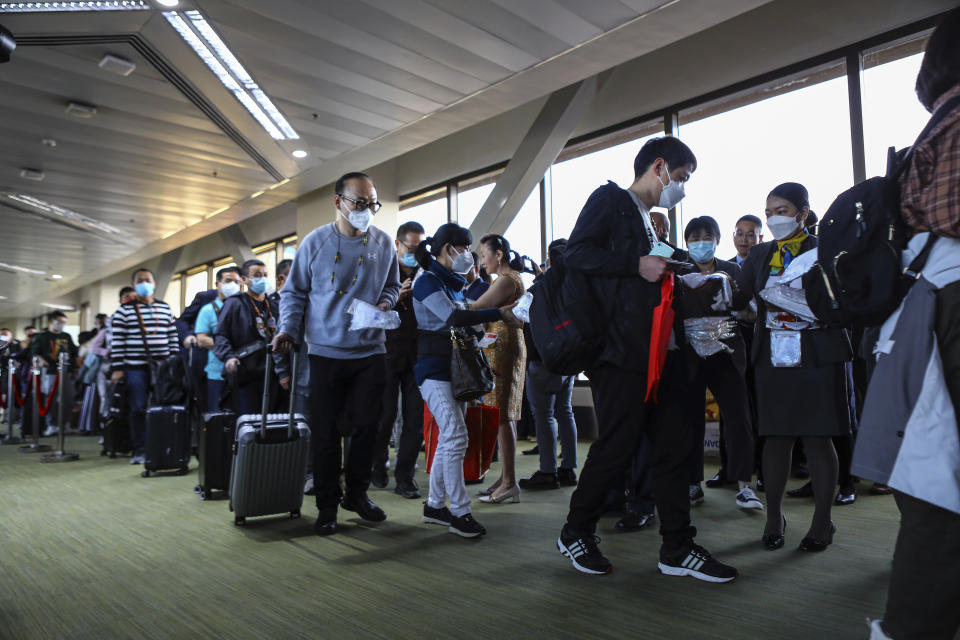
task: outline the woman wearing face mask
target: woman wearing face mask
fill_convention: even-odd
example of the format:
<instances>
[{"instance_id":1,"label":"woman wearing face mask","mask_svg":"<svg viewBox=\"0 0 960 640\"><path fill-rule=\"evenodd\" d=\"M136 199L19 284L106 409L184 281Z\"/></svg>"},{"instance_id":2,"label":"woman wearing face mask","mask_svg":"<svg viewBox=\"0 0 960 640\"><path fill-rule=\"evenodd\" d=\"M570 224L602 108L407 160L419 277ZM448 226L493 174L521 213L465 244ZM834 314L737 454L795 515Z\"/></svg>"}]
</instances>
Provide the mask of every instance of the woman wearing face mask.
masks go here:
<instances>
[{"instance_id":1,"label":"woman wearing face mask","mask_svg":"<svg viewBox=\"0 0 960 640\"><path fill-rule=\"evenodd\" d=\"M690 343L694 322L701 318L732 318L727 305L717 305L715 296L722 288L717 280L710 280L696 289L684 288L675 305L678 315L690 329L686 336L685 355L689 379L691 383L690 398L703 398L708 386L716 399L723 417L723 437L727 446L728 461L724 480L738 483L739 489L735 501L741 509L762 510L763 506L751 487L754 464L754 439L745 379L746 361L745 344L737 324L733 322L733 335L723 340L728 349L705 357L699 356ZM722 274L732 286L741 270L736 264L714 258L720 235L719 225L713 217L703 216L690 220L685 229L684 238L695 267L690 273ZM690 499L693 505L701 502L704 496L700 483L703 479L703 439L705 431L705 416L701 405L695 402L690 405L695 444L691 461Z\"/></svg>"},{"instance_id":2,"label":"woman wearing face mask","mask_svg":"<svg viewBox=\"0 0 960 640\"><path fill-rule=\"evenodd\" d=\"M515 462L517 437L516 432L516 423L521 416L526 366L526 351L522 329L510 327L501 321L487 326L485 330L498 335L496 342L485 350L494 373L496 387L486 402L499 408L499 453L501 464L501 477L490 487L482 492L481 502L491 503L519 502L520 489L516 479ZM523 269L523 262L519 255L511 251L509 243L503 236L492 234L481 238L481 262L487 273L495 275L496 279L487 291L474 303L474 308L495 308L514 304L526 291L518 273Z\"/></svg>"},{"instance_id":3,"label":"woman wearing face mask","mask_svg":"<svg viewBox=\"0 0 960 640\"><path fill-rule=\"evenodd\" d=\"M758 309L752 357L756 370L756 387L760 436L765 438L762 464L767 494L767 521L762 540L767 549L780 549L785 543L786 521L781 511L794 442L802 437L810 471L815 503L813 520L799 547L803 551L823 551L832 541L836 529L830 517L838 475L838 460L831 437L850 435L849 397L845 364L852 359L852 349L846 332L842 329L825 327L818 322L805 320L765 302L758 294L765 288L780 284L780 277L793 260L817 247L817 240L803 229L809 208L807 189L797 183L783 183L771 191L766 202L767 225L775 239L752 247L737 282L742 293L756 299ZM801 288L801 278L787 283L792 288Z\"/></svg>"},{"instance_id":4,"label":"woman wearing face mask","mask_svg":"<svg viewBox=\"0 0 960 640\"><path fill-rule=\"evenodd\" d=\"M522 326L507 306L476 311L469 309L462 291L467 282L464 276L474 264L469 249L472 239L470 231L451 222L441 226L433 236L426 239L416 249L416 259L423 272L413 285L414 308L418 325L418 352L415 374L422 396L439 427L439 436L430 477L429 495L424 507L423 522L448 526L449 531L462 537L477 537L486 533L485 528L473 518L463 475L463 462L468 443L464 404L455 400L452 393L450 366L452 354L450 327L469 327L486 322L503 322L515 327Z\"/></svg>"}]
</instances>

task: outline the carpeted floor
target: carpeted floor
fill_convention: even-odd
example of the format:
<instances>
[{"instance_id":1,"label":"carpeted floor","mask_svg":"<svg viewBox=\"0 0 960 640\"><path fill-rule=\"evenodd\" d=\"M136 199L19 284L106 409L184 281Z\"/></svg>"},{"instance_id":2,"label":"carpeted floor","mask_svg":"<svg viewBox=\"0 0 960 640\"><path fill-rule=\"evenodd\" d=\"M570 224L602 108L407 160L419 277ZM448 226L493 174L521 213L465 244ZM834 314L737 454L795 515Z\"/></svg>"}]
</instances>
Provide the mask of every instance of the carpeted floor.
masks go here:
<instances>
[{"instance_id":1,"label":"carpeted floor","mask_svg":"<svg viewBox=\"0 0 960 640\"><path fill-rule=\"evenodd\" d=\"M251 519L246 527L235 527L225 500L201 501L194 493L196 460L188 477L166 475L143 479L127 459L102 459L95 438L69 437L67 449L82 454L78 462L42 465L35 455L18 454L15 446L0 447L0 637L20 640L62 638L493 638L823 639L868 637L864 618L881 616L898 517L892 498L867 496L865 482L856 505L835 509L836 543L823 554L807 554L795 550L813 512L811 500L787 501L787 547L771 553L760 546L763 516L738 510L732 490L707 489L707 502L693 510L700 542L722 560L738 567L743 577L733 584L715 585L657 575L657 531L616 534L613 515L601 521L602 550L616 566L613 575L597 577L580 574L554 548L571 489L523 494L520 505L474 505L474 514L490 531L484 540L463 540L438 527L420 523L421 500L404 500L390 490L371 490L371 496L390 516L381 526L361 523L349 512L341 514L342 534L325 539L312 535L315 508L308 496L302 519ZM518 456L523 477L536 469L536 456ZM426 476L417 476L425 494Z\"/></svg>"}]
</instances>

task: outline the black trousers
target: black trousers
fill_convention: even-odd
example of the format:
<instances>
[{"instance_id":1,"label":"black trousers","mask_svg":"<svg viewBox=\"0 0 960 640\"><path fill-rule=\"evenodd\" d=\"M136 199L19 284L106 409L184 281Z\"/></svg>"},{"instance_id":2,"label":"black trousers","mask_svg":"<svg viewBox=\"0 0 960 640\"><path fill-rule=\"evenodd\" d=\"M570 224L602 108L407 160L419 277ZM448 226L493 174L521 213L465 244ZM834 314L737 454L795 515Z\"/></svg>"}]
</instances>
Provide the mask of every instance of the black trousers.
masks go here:
<instances>
[{"instance_id":1,"label":"black trousers","mask_svg":"<svg viewBox=\"0 0 960 640\"><path fill-rule=\"evenodd\" d=\"M639 440L639 446L633 457L630 467L630 472L626 492L626 505L627 511L645 514L653 514L655 505L653 490L653 472L649 461L651 454L651 446L647 434L642 434Z\"/></svg>"},{"instance_id":2,"label":"black trousers","mask_svg":"<svg viewBox=\"0 0 960 640\"><path fill-rule=\"evenodd\" d=\"M397 446L397 463L394 474L397 482L412 482L414 478L414 469L423 439L423 423L424 415L423 400L418 389L414 372L415 359L408 356L399 356L386 359L386 385L383 397L383 403L375 445L373 461L373 468L384 468L389 458L389 441L398 411L398 399L402 398L402 427Z\"/></svg>"},{"instance_id":3,"label":"black trousers","mask_svg":"<svg viewBox=\"0 0 960 640\"><path fill-rule=\"evenodd\" d=\"M754 468L755 442L747 387L744 375L737 368L729 354L718 354L698 361L699 367L691 384L690 393L692 398L704 397L707 387L711 390L718 404L722 418L721 426L722 466L729 481L751 481ZM690 462L690 484L697 484L703 480L704 454L703 443L705 432L705 415L698 403L689 403L690 417L694 434Z\"/></svg>"},{"instance_id":4,"label":"black trousers","mask_svg":"<svg viewBox=\"0 0 960 640\"><path fill-rule=\"evenodd\" d=\"M339 481L341 472L345 472L346 489L349 494L357 495L365 493L369 487L374 444L385 385L385 367L383 354L357 359L336 359L310 355L311 417L311 435L314 457L314 483L317 508L323 516L335 512L343 494ZM343 461L342 437L351 435L349 452ZM345 411L350 420L341 420Z\"/></svg>"},{"instance_id":5,"label":"black trousers","mask_svg":"<svg viewBox=\"0 0 960 640\"><path fill-rule=\"evenodd\" d=\"M599 432L598 438L591 447L580 475L579 483L571 498L566 527L578 535L594 534L610 486L623 481L625 471L638 448L640 435L646 432L651 444L649 460L653 470L653 488L664 546L673 549L683 545L696 535L696 529L690 525L690 509L688 493L688 462L692 436L684 404L690 400L679 352L669 351L658 391L658 402L643 403L646 387L646 375L617 367L608 363L601 363L587 372L594 390Z\"/></svg>"}]
</instances>

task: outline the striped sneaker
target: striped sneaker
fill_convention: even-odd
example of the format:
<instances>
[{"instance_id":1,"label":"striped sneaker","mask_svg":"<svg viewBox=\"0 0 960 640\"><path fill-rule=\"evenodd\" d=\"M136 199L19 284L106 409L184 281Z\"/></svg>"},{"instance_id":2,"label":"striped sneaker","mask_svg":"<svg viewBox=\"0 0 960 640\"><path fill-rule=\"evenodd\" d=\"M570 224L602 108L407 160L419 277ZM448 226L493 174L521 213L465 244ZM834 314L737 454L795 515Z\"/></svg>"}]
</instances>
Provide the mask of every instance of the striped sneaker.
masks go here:
<instances>
[{"instance_id":1,"label":"striped sneaker","mask_svg":"<svg viewBox=\"0 0 960 640\"><path fill-rule=\"evenodd\" d=\"M570 559L575 569L584 573L596 575L608 574L612 572L612 565L600 552L598 546L600 538L594 535L580 536L569 533L565 526L556 543L558 549L563 556Z\"/></svg>"},{"instance_id":2,"label":"striped sneaker","mask_svg":"<svg viewBox=\"0 0 960 640\"><path fill-rule=\"evenodd\" d=\"M733 582L738 576L738 571L734 568L714 560L707 550L692 542L687 546L683 547L678 553L669 555L661 548L658 570L661 574L680 577L689 576L708 582L720 583Z\"/></svg>"}]
</instances>

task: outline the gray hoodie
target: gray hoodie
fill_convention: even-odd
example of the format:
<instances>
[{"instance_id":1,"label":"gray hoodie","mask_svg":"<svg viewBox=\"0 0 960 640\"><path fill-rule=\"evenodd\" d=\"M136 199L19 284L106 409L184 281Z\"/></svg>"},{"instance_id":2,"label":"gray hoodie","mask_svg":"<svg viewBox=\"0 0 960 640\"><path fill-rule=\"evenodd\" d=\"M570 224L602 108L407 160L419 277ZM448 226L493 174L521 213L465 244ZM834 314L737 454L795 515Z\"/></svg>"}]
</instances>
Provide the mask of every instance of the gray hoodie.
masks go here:
<instances>
[{"instance_id":1,"label":"gray hoodie","mask_svg":"<svg viewBox=\"0 0 960 640\"><path fill-rule=\"evenodd\" d=\"M292 336L296 342L306 341L309 354L339 359L357 359L385 352L385 331L377 329L354 331L349 330L351 315L346 312L354 298L376 305L385 301L392 309L398 298L400 286L398 264L392 239L382 230L371 226L365 236L353 238L342 236L337 230L334 222L314 230L304 238L296 253L287 281L280 293L281 305L279 331ZM338 245L340 258L337 262Z\"/></svg>"}]
</instances>

